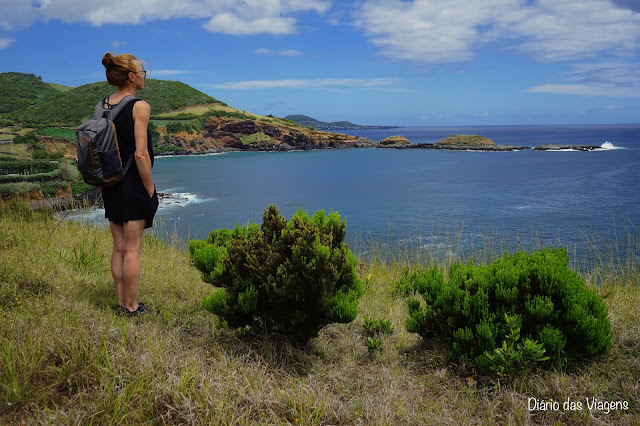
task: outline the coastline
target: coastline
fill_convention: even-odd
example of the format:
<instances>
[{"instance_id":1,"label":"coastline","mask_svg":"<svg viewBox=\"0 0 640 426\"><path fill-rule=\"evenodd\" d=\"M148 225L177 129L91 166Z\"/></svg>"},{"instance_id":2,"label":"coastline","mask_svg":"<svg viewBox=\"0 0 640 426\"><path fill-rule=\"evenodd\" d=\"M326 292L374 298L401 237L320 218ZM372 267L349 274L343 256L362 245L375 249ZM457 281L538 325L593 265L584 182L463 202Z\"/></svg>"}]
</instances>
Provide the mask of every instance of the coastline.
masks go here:
<instances>
[{"instance_id":1,"label":"coastline","mask_svg":"<svg viewBox=\"0 0 640 426\"><path fill-rule=\"evenodd\" d=\"M217 155L238 152L282 152L313 151L331 149L353 149L364 148L387 149L423 149L457 151L478 152L510 152L531 150L534 151L580 151L584 152L611 149L595 145L565 144L546 144L533 147L529 146L501 145L460 145L429 143L415 143L391 145L383 145L377 142L372 141L359 144L321 146L317 145L300 147L286 146L281 145L273 146L248 147L244 149L225 147L202 150L190 149L186 148L179 151L170 151L154 153L154 158L165 158L189 156L194 156Z\"/></svg>"}]
</instances>

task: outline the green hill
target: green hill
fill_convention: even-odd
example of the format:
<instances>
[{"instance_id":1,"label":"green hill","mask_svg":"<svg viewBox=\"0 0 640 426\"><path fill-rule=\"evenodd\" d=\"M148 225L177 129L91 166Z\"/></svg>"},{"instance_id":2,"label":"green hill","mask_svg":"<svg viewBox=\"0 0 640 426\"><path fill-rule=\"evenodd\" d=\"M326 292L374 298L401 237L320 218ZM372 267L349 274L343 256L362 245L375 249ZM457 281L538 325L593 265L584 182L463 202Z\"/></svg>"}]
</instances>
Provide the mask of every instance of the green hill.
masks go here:
<instances>
[{"instance_id":1,"label":"green hill","mask_svg":"<svg viewBox=\"0 0 640 426\"><path fill-rule=\"evenodd\" d=\"M289 115L283 118L308 127L313 127L319 130L358 129L371 129L394 128L397 126L374 126L354 124L348 121L326 122L320 121L305 115Z\"/></svg>"},{"instance_id":2,"label":"green hill","mask_svg":"<svg viewBox=\"0 0 640 426\"><path fill-rule=\"evenodd\" d=\"M3 118L26 125L30 124L64 126L75 126L87 119L91 116L94 107L98 100L115 92L115 88L106 82L93 83L81 86L62 92L53 88L45 83L39 82L50 90L42 99L25 105L20 109L13 109L1 115ZM138 96L148 102L155 114L171 111L189 106L220 102L213 98L181 82L149 79L145 83L145 89L138 92Z\"/></svg>"},{"instance_id":3,"label":"green hill","mask_svg":"<svg viewBox=\"0 0 640 426\"><path fill-rule=\"evenodd\" d=\"M46 83L50 86L55 89L59 92L66 92L73 89L75 87L66 86L56 83Z\"/></svg>"},{"instance_id":4,"label":"green hill","mask_svg":"<svg viewBox=\"0 0 640 426\"><path fill-rule=\"evenodd\" d=\"M1 96L0 109L0 114L11 113L28 107L60 93L56 88L44 82L33 74L27 74L15 72L9 72L5 73L0 73L0 92Z\"/></svg>"}]
</instances>

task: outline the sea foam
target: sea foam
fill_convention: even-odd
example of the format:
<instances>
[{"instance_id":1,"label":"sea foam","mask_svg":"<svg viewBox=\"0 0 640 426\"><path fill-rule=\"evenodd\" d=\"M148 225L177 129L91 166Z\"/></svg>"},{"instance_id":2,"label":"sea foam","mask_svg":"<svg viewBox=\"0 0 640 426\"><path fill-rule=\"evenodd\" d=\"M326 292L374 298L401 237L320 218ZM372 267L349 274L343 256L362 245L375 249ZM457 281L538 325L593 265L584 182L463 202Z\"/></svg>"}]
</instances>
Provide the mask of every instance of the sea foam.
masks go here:
<instances>
[{"instance_id":1,"label":"sea foam","mask_svg":"<svg viewBox=\"0 0 640 426\"><path fill-rule=\"evenodd\" d=\"M190 204L196 204L208 202L215 201L215 198L202 198L195 194L190 193L186 192L171 192L167 191L161 193L160 205L160 209L177 208L181 208L186 206Z\"/></svg>"},{"instance_id":2,"label":"sea foam","mask_svg":"<svg viewBox=\"0 0 640 426\"><path fill-rule=\"evenodd\" d=\"M601 145L600 149L603 150L610 150L623 149L625 148L614 146L611 142L607 141L606 141Z\"/></svg>"}]
</instances>

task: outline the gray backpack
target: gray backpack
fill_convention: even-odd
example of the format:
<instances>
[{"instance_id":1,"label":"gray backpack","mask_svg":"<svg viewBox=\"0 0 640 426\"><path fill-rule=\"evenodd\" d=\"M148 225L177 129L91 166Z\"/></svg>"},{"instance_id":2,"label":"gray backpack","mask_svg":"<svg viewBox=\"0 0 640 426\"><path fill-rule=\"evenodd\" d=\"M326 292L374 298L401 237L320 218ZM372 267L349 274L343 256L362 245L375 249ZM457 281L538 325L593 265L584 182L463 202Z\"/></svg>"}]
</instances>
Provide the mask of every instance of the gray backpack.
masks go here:
<instances>
[{"instance_id":1,"label":"gray backpack","mask_svg":"<svg viewBox=\"0 0 640 426\"><path fill-rule=\"evenodd\" d=\"M133 159L133 155L123 164L117 138L116 129L113 121L121 110L131 101L138 98L127 95L112 109L104 108L105 99L96 104L94 117L84 123L76 130L77 166L85 182L94 186L111 187L122 181Z\"/></svg>"}]
</instances>

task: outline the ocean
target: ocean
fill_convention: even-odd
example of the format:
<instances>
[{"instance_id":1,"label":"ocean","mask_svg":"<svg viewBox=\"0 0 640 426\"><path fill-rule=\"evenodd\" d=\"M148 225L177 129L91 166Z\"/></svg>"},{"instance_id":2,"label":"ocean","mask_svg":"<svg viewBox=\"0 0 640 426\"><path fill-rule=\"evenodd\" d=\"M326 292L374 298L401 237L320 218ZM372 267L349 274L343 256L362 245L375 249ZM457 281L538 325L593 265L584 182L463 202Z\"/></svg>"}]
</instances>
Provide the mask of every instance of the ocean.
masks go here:
<instances>
[{"instance_id":1,"label":"ocean","mask_svg":"<svg viewBox=\"0 0 640 426\"><path fill-rule=\"evenodd\" d=\"M599 150L587 152L573 151L542 152L529 150L513 152L482 152L427 150L358 149L287 152L251 152L198 156L157 157L153 172L157 191L172 194L163 200L158 215L166 230L175 231L184 239L205 238L211 230L261 221L263 210L274 203L288 219L299 208L307 210L311 216L316 210L337 211L347 222L347 241L366 240L450 250L467 246L477 246L487 239L503 241L510 248L534 248L540 245L565 246L578 256L590 256L585 242L614 242L621 247L628 234L636 235L640 219L640 125L614 125L409 127L340 132L366 137L378 141L390 135L403 135L414 143L432 143L454 134L475 134L487 137L499 145L536 146L546 144L578 144L602 146ZM102 217L103 211L95 211L87 217ZM456 245L448 244L453 235Z\"/></svg>"}]
</instances>

